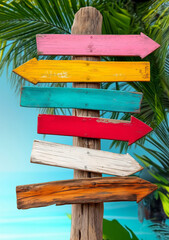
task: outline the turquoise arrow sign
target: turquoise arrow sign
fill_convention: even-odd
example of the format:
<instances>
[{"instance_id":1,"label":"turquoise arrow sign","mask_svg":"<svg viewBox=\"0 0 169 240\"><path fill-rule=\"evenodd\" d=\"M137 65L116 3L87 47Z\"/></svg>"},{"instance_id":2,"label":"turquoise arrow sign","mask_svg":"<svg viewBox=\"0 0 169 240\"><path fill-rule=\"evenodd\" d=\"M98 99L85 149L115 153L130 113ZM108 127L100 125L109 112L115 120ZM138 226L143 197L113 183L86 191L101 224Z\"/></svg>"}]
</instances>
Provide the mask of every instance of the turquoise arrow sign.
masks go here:
<instances>
[{"instance_id":1,"label":"turquoise arrow sign","mask_svg":"<svg viewBox=\"0 0 169 240\"><path fill-rule=\"evenodd\" d=\"M129 112L133 112L137 113L140 111L140 107L142 99L142 93L111 90L76 88L55 88L49 87L51 88L42 87L44 88L38 87L23 87L21 93L21 106L25 107L48 108L72 108L83 109L102 110L106 111Z\"/></svg>"}]
</instances>

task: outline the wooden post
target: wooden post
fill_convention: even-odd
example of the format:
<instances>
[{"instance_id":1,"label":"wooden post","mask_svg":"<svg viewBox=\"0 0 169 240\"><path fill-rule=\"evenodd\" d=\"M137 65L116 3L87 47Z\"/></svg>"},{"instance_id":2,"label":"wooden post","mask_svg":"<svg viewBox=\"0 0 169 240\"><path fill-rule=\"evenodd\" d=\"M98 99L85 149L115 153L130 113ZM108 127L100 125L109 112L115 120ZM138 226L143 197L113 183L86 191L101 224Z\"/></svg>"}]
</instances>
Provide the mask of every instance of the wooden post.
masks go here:
<instances>
[{"instance_id":1,"label":"wooden post","mask_svg":"<svg viewBox=\"0 0 169 240\"><path fill-rule=\"evenodd\" d=\"M71 235L70 240L102 240L103 211L103 203L97 203L95 204L78 204L72 205L72 216ZM72 28L72 34L102 34L102 16L99 11L92 7L86 7L80 9L75 15L74 22ZM77 137L73 137L73 145L76 146L85 147L95 149L100 149L100 139L90 139ZM74 178L84 178L97 177L101 177L101 174L97 173L76 170L74 172ZM86 110L76 109L73 113L74 116L86 116L99 117L99 111ZM75 88L100 88L100 83L74 83L73 86ZM77 56L72 58L75 60L80 60L99 61L101 57L82 57ZM92 46L89 46L90 50L92 53Z\"/></svg>"}]
</instances>

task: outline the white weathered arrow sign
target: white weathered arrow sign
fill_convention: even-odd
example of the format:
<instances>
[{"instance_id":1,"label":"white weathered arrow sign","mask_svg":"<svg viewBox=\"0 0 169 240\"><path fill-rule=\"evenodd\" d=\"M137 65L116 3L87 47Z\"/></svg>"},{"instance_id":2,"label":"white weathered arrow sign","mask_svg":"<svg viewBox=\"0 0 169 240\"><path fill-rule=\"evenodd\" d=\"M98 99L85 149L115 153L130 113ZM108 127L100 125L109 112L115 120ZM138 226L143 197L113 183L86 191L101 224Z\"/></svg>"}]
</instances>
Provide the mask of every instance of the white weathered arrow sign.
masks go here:
<instances>
[{"instance_id":1,"label":"white weathered arrow sign","mask_svg":"<svg viewBox=\"0 0 169 240\"><path fill-rule=\"evenodd\" d=\"M42 164L61 167L81 170L93 172L103 173L112 175L123 176L128 176L137 172L143 169L141 165L134 160L129 154L119 154L103 151L91 149L60 144L42 141L35 140L33 144L33 148L31 156L31 162L34 163Z\"/></svg>"}]
</instances>

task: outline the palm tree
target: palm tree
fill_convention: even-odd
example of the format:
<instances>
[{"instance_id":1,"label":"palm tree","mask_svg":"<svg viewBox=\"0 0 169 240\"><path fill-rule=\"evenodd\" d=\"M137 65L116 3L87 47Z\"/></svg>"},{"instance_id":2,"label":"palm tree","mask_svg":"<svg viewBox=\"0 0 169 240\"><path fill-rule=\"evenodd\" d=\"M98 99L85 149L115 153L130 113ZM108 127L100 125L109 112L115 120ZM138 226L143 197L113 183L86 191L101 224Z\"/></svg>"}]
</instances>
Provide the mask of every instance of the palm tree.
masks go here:
<instances>
[{"instance_id":1,"label":"palm tree","mask_svg":"<svg viewBox=\"0 0 169 240\"><path fill-rule=\"evenodd\" d=\"M151 83L136 82L124 83L107 83L102 84L102 88L129 90L143 92L144 96L142 104L141 112L135 116L156 129L160 123L167 119L167 114L169 110L169 84L168 80L169 72L169 60L168 47L169 39L168 35L169 15L169 5L168 0L160 0L156 1L152 0L145 1L123 0L57 0L0 0L0 68L2 73L4 68L12 65L13 69L35 57L39 59L68 59L64 56L37 56L36 45L36 34L70 34L75 12L76 13L81 7L92 6L98 9L103 16L103 34L139 34L143 32L161 45L160 49L143 59L151 62ZM17 93L21 85L29 84L14 74L12 74L10 78L11 84ZM107 61L121 60L122 61L140 61L139 57L103 57L102 60ZM128 147L125 142L112 141L112 146L120 147L120 151L127 150ZM114 118L129 119L130 114L119 115L118 113L112 113L109 117ZM139 141L136 145L144 146L145 140L153 141L150 136ZM44 111L56 114L56 109L44 109ZM54 83L47 86L65 86L65 84L58 84ZM155 167L152 162L148 163Z\"/></svg>"}]
</instances>

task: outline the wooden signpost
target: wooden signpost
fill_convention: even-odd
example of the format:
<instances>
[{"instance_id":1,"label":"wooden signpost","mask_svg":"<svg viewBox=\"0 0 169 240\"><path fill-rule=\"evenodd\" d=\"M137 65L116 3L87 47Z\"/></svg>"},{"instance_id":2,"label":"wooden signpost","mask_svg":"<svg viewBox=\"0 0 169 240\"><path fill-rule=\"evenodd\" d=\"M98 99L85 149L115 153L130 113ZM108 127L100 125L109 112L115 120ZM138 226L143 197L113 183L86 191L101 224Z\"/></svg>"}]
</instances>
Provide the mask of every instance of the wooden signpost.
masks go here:
<instances>
[{"instance_id":1,"label":"wooden signpost","mask_svg":"<svg viewBox=\"0 0 169 240\"><path fill-rule=\"evenodd\" d=\"M25 107L48 108L65 108L88 109L108 111L127 112L132 112L136 113L140 112L140 107L142 99L142 93L134 92L130 92L111 90L96 89L80 88L54 88L48 87L50 88L38 87L23 87L21 91L21 106Z\"/></svg>"},{"instance_id":2,"label":"wooden signpost","mask_svg":"<svg viewBox=\"0 0 169 240\"><path fill-rule=\"evenodd\" d=\"M135 201L139 202L145 197L157 189L157 186L137 177L105 177L103 178L77 179L52 182L19 186L16 188L17 196L17 203L18 209L26 209L31 208L48 206L53 204L60 205L68 204L89 203L95 203L117 201Z\"/></svg>"},{"instance_id":3,"label":"wooden signpost","mask_svg":"<svg viewBox=\"0 0 169 240\"><path fill-rule=\"evenodd\" d=\"M57 34L59 35L53 34L40 34L36 36L37 44L37 50L39 55L74 55L79 56L77 55L84 56L140 56L142 59L161 46L155 42L144 34L142 33L139 35L73 35Z\"/></svg>"},{"instance_id":4,"label":"wooden signpost","mask_svg":"<svg viewBox=\"0 0 169 240\"><path fill-rule=\"evenodd\" d=\"M93 172L102 173L119 176L128 176L133 174L143 169L141 165L133 158L128 154L118 154L104 151L72 146L42 141L34 140L33 147L31 157L31 162L34 163L60 167L75 169L85 171Z\"/></svg>"},{"instance_id":5,"label":"wooden signpost","mask_svg":"<svg viewBox=\"0 0 169 240\"><path fill-rule=\"evenodd\" d=\"M71 229L70 240L74 240L85 239L102 240L103 234L103 219L104 207L103 203L94 203L90 204L76 204L72 205L71 224ZM83 34L87 35L92 34L96 35L102 33L102 15L96 9L91 7L81 8L75 15L74 21L71 30L72 35ZM77 137L73 137L73 146L77 146L100 150L101 146L100 139L83 138ZM74 179L101 177L103 175L100 173L90 172L77 170L74 170ZM75 116L86 116L99 117L101 112L95 110L95 111L91 110L79 109L74 109L72 114ZM96 82L97 83L81 82L73 83L73 88L91 88L100 89L100 83ZM73 56L74 60L99 61L100 61L100 56Z\"/></svg>"},{"instance_id":6,"label":"wooden signpost","mask_svg":"<svg viewBox=\"0 0 169 240\"><path fill-rule=\"evenodd\" d=\"M110 82L115 81L113 82L128 81L150 81L150 63L148 62L98 62L94 61L74 60L38 60L35 58L30 60L12 71L17 74L33 84L41 83L54 82Z\"/></svg>"},{"instance_id":7,"label":"wooden signpost","mask_svg":"<svg viewBox=\"0 0 169 240\"><path fill-rule=\"evenodd\" d=\"M152 131L152 128L147 125L139 120L132 116L131 117L131 121L116 120L90 117L65 116L57 115L51 115L39 114L38 119L38 133L43 134L65 135L66 136L74 136L90 138L106 139L115 140L128 141L130 145L147 134Z\"/></svg>"},{"instance_id":8,"label":"wooden signpost","mask_svg":"<svg viewBox=\"0 0 169 240\"><path fill-rule=\"evenodd\" d=\"M72 204L72 213L71 240L102 240L103 202L116 201L140 201L149 194L156 190L157 186L137 177L125 177L143 169L129 154L118 154L100 151L100 138L127 141L131 144L144 136L153 129L131 115L131 121L124 121L99 118L99 110L123 112L139 112L142 94L118 91L100 90L100 82L141 81L150 81L150 62L99 62L101 56L137 56L144 57L160 46L143 34L137 35L101 35L102 17L99 11L92 7L81 8L76 14L72 28L72 35L37 35L37 42L38 53L45 55L73 55L73 61L42 60L38 61L35 58L12 71L34 84L56 82L73 82L73 89L23 87L21 97L21 106L32 107L46 107L75 108L72 116L38 115L38 133L45 134L53 134L73 136L73 146L69 146L41 141L34 141L31 159L32 163L44 164L74 169L74 180L69 180L21 186L16 187L18 209L23 209L48 206L54 204L60 205L67 204ZM102 173L116 175L120 177L102 177Z\"/></svg>"}]
</instances>

